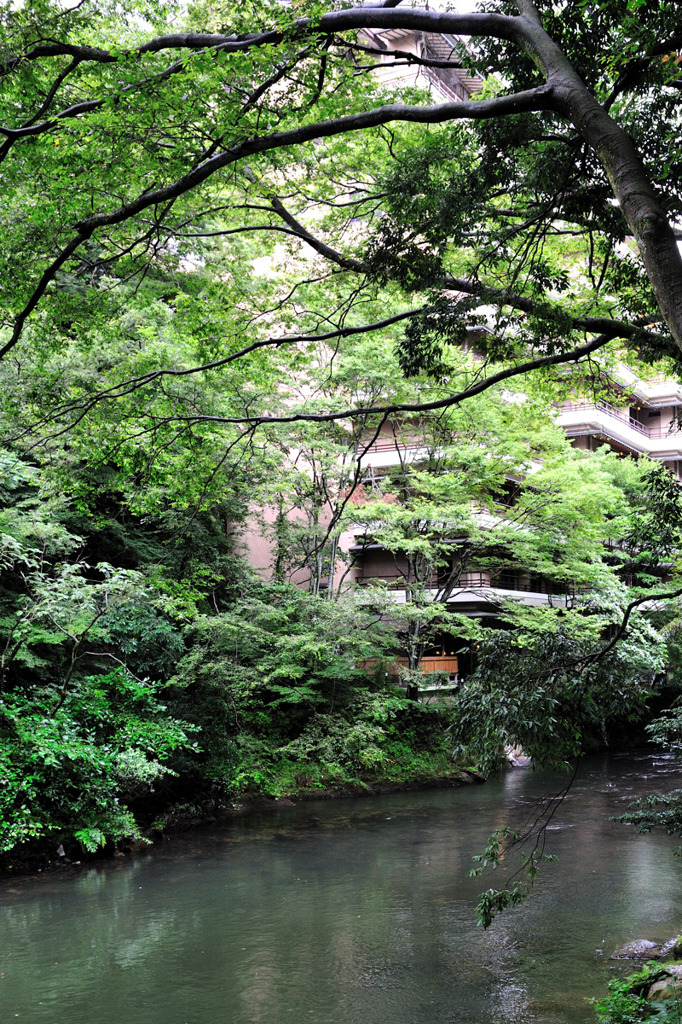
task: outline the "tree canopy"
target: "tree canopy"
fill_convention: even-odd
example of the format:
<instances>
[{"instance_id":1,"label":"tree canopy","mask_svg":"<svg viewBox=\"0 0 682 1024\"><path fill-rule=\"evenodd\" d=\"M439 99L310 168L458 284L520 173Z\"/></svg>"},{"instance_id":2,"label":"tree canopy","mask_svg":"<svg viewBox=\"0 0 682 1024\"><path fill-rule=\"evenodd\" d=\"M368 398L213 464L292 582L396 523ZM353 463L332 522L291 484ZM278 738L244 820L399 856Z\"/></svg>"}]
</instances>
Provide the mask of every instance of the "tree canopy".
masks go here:
<instances>
[{"instance_id":1,"label":"tree canopy","mask_svg":"<svg viewBox=\"0 0 682 1024\"><path fill-rule=\"evenodd\" d=\"M301 335L332 342L350 328L384 330L380 287L403 296L391 313L405 317L403 366L435 368L439 337L460 338L482 309L490 331L489 360L507 359L503 372L514 375L529 365L581 360L614 338L649 355L678 354L682 339L681 269L675 231L680 205L678 11L675 4L616 0L603 4L486 2L477 13L461 14L386 3L359 7L258 1L236 5L108 4L5 4L0 96L1 283L4 306L2 356L59 349L103 329L129 299L124 287L164 268L171 278L220 260L223 288L204 302L198 324L191 291L165 282L177 328L182 321L192 342L183 367L157 361L105 382L107 399L171 375L297 343ZM300 277L317 299L302 318L295 281L273 296L282 315L272 335L253 329L253 283L242 245L255 236L263 254L296 242ZM371 74L378 58L394 65L468 67L486 79L486 87L469 101L434 102L427 89L398 94L379 88ZM367 42L361 30L446 33L453 50L444 62ZM254 401L247 408L193 410L184 417L252 423L279 413ZM297 410L277 417L360 415L352 409ZM332 276L338 311L329 318L329 290L311 287L320 274ZM447 388L440 402L460 401L472 384Z\"/></svg>"}]
</instances>

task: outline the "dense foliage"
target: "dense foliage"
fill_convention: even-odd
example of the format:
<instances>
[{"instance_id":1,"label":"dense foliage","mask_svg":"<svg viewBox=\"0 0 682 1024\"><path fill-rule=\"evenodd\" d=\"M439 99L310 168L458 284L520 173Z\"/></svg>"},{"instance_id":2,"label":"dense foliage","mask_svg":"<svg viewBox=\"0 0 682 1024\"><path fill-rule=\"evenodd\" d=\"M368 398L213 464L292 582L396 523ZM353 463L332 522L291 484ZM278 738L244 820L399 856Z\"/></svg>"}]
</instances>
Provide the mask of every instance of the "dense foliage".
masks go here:
<instances>
[{"instance_id":1,"label":"dense foliage","mask_svg":"<svg viewBox=\"0 0 682 1024\"><path fill-rule=\"evenodd\" d=\"M4 199L0 215L0 430L6 447L0 463L0 768L3 852L31 839L92 849L140 831L178 802L205 808L250 797L448 776L467 764L492 770L507 743L523 745L538 763L561 763L641 712L668 659L679 662L677 617L665 602L675 595L682 508L666 473L603 451L587 456L572 449L551 418L554 401L609 394L619 361L655 360L653 374L679 369L679 258L671 224L680 209L678 13L670 3L544 4L490 2L476 20L431 11L270 2L206 5L80 3L70 8L47 2L0 5L0 183ZM450 72L463 62L488 79L474 100L437 105L419 77L398 97L371 77L379 52L358 30L396 27L474 34L443 63ZM558 599L539 610L509 602L491 632L447 605L469 571L494 580L529 572ZM396 655L407 656L402 681L418 688L423 655L444 634L475 667L456 696L426 705L409 699L390 671ZM404 601L381 582L350 590L357 552L373 544L392 556ZM387 437L396 441L395 468L378 476L368 471L367 452ZM430 69L427 58L381 50L390 62ZM405 458L403 440L419 440L419 460Z\"/></svg>"},{"instance_id":2,"label":"dense foliage","mask_svg":"<svg viewBox=\"0 0 682 1024\"><path fill-rule=\"evenodd\" d=\"M465 418L435 422L432 455L416 469L405 463L382 480L363 484L330 522L317 518L317 541L328 548L348 525L368 531L414 569L401 606L381 583L355 592L344 589L342 562L338 586L315 591L257 577L239 556L239 510L250 506L234 479L224 480L228 513L214 497L186 511L173 488L164 493L162 512L141 512L126 494L100 488L92 493L43 458L4 458L1 566L3 849L8 852L26 840L78 841L86 850L120 837L140 835L140 825L161 817L175 802L198 810L249 796L291 797L300 791L451 777L465 764L492 770L507 742L525 747L538 763L557 763L576 756L611 724L640 714L666 653L660 634L633 609L629 628L608 659L600 656L633 594L648 594L673 524L643 520L639 506L658 484L658 470L624 464L606 450L594 458L576 452L550 423L539 398L533 407L492 399L470 406ZM494 632L447 610L447 600L463 569L472 563L497 572L531 568L568 593L579 584L589 592L544 609L508 603ZM415 703L384 672L397 651L412 651L412 683L434 631L445 629L476 649L478 666L455 700ZM278 476L282 496L295 483L298 509L311 511L300 526L274 521L273 548L283 575L309 566L310 527L320 496L290 469ZM544 459L511 505L498 504L511 471L520 477L530 455L524 440L531 421L536 423L534 457ZM625 592L618 574L643 563L642 530L652 551L642 586ZM603 539L625 537L637 526L636 547L624 544L617 560ZM440 592L429 588L429 573L446 565L453 579ZM343 494L343 470L329 457L326 482ZM468 535L465 562L452 561L452 535ZM316 439L319 464L323 445L343 444L320 432ZM361 356L356 347L348 354L351 367ZM423 418L418 427L426 443L428 423ZM321 564L329 579L329 554Z\"/></svg>"},{"instance_id":3,"label":"dense foliage","mask_svg":"<svg viewBox=\"0 0 682 1024\"><path fill-rule=\"evenodd\" d=\"M262 584L229 550L229 541L204 551L212 562L198 566L165 558L163 523L119 512L122 521L74 510L68 499L42 501L36 470L9 456L4 462L1 584L2 684L0 731L2 738L2 851L9 852L29 840L49 839L51 849L74 838L87 851L116 838L141 836L136 815L148 823L173 801L198 806L203 800L236 801L244 795L290 796L303 789L362 784L362 778L406 780L435 777L453 772L447 713L407 700L403 694L373 681L358 665L366 658L379 658L396 643L392 632L349 595L332 602L286 584ZM83 551L94 559L101 550L135 565L134 569L84 561ZM195 522L191 535L199 545L203 531ZM78 537L69 530L76 520L84 530Z\"/></svg>"}]
</instances>

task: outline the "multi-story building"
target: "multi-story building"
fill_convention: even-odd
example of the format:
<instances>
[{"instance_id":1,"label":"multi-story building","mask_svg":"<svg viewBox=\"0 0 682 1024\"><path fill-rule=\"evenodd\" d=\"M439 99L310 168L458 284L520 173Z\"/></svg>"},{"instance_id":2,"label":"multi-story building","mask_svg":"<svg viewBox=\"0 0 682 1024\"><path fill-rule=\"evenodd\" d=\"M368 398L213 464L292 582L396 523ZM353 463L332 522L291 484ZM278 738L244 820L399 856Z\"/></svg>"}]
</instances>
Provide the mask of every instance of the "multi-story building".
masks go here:
<instances>
[{"instance_id":1,"label":"multi-story building","mask_svg":"<svg viewBox=\"0 0 682 1024\"><path fill-rule=\"evenodd\" d=\"M609 381L611 402L603 399L591 401L587 399L561 403L557 421L577 448L592 451L604 444L625 455L644 456L666 463L677 479L682 481L682 385L661 375L652 381L641 381L628 367L620 367L617 380Z\"/></svg>"},{"instance_id":2,"label":"multi-story building","mask_svg":"<svg viewBox=\"0 0 682 1024\"><path fill-rule=\"evenodd\" d=\"M640 379L630 367L620 366L615 376L604 375L600 389L610 400L584 397L560 403L556 410L556 421L576 449L593 452L605 445L624 457L647 458L664 462L678 480L682 482L682 385L661 375L649 380ZM529 606L561 606L571 602L577 593L551 580L500 564L496 567L481 569L471 566L459 574L455 585L444 590L442 569L427 584L433 599L442 601L448 609L494 624L503 601L513 600ZM347 550L354 561L353 583L359 587L384 583L398 606L406 601L408 565L401 553L389 551L377 543L367 527L360 526ZM383 479L399 467L424 464L429 452L417 436L407 437L388 425L379 437L361 456L367 480ZM455 674L469 671L470 660L449 637L443 636L428 651L422 666L426 672L441 670ZM504 519L503 505L497 518L487 513L491 539L497 524ZM510 492L519 487L520 481L509 478ZM466 538L453 538L453 544L466 544Z\"/></svg>"},{"instance_id":3,"label":"multi-story building","mask_svg":"<svg viewBox=\"0 0 682 1024\"><path fill-rule=\"evenodd\" d=\"M665 463L678 481L682 481L682 385L660 374L647 380L638 377L630 367L620 366L615 373L602 375L599 393L607 398L581 397L559 403L556 409L556 421L575 448L592 452L605 445L623 457L648 458ZM450 610L495 626L503 602L512 600L528 606L567 606L579 595L576 590L505 563L491 564L490 558L484 559L485 568L477 567L475 557L453 578L448 578L449 567L434 569L422 590ZM354 568L347 578L357 587L384 585L398 607L410 599L410 565L402 551L390 550L378 543L369 524L359 525L345 548ZM359 455L367 485L385 480L400 469L426 465L430 452L421 437L388 423L378 438ZM445 671L454 676L471 671L471 654L455 639L443 631L426 650L420 667L426 672ZM478 513L478 525L489 531L492 548L496 528L505 521L505 497L501 496L498 512ZM523 482L510 476L508 497L510 506ZM452 537L453 559L468 544L467 537ZM396 668L407 663L405 658L396 661Z\"/></svg>"},{"instance_id":4,"label":"multi-story building","mask_svg":"<svg viewBox=\"0 0 682 1024\"><path fill-rule=\"evenodd\" d=\"M503 602L510 600L529 606L566 606L575 596L574 590L554 580L536 575L505 562L484 557L486 544L480 542L472 551L471 538L465 534L446 537L442 546L452 545L452 555L422 578L419 585L420 597L442 604L447 610L481 620L486 625L496 625ZM379 542L371 523L359 523L346 545L346 555L354 566L348 577L354 587L379 587L387 589L397 607L396 621L400 618L400 607L411 599L414 575L409 558L399 548L390 550ZM402 436L395 426L386 425L381 435L359 457L365 472L365 488L382 483L399 469L420 468L428 461L429 451L419 438ZM419 667L424 672L446 672L454 679L472 670L472 651L442 626L426 645ZM490 548L494 547L496 528L513 523L514 496L522 485L521 479L510 477L508 496L501 495L498 508L486 511L472 509L472 516L481 533L490 537ZM393 666L395 670L408 665L408 658L398 658Z\"/></svg>"}]
</instances>

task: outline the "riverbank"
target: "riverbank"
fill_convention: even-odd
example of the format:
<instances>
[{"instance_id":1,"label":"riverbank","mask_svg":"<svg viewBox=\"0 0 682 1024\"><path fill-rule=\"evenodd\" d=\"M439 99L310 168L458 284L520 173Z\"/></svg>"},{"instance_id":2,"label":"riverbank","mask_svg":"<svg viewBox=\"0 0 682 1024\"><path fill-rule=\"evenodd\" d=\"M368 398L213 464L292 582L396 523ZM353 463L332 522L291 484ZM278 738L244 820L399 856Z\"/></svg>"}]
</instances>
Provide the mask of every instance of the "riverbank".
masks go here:
<instances>
[{"instance_id":1,"label":"riverbank","mask_svg":"<svg viewBox=\"0 0 682 1024\"><path fill-rule=\"evenodd\" d=\"M328 801L386 796L392 794L453 788L485 782L484 776L471 768L460 768L435 776L396 780L369 778L329 788L305 788L283 797L274 797L245 792L237 802L213 797L192 802L186 801L172 804L162 813L140 815L141 838L124 838L92 853L86 851L74 841L57 843L53 840L38 840L0 856L0 879L68 872L77 874L81 868L93 862L131 856L156 844L169 841L176 835L205 828L248 815L275 812L307 802L322 800Z\"/></svg>"},{"instance_id":2,"label":"riverbank","mask_svg":"<svg viewBox=\"0 0 682 1024\"><path fill-rule=\"evenodd\" d=\"M452 788L486 781L484 776L470 767L438 776L407 780L366 780L324 789L303 789L294 794L278 798L268 797L258 794L245 794L237 804L211 800L201 805L178 805L170 808L164 819L164 834L183 831L254 813L280 809L311 801L378 797L397 793Z\"/></svg>"}]
</instances>

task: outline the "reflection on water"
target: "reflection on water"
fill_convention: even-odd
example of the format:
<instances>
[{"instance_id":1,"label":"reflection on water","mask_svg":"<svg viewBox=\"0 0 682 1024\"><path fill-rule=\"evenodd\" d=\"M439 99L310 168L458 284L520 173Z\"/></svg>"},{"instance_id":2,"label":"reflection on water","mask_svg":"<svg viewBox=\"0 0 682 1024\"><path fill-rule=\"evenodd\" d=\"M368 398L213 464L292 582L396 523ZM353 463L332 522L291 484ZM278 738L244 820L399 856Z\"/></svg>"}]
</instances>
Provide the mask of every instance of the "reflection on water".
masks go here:
<instances>
[{"instance_id":1,"label":"reflection on water","mask_svg":"<svg viewBox=\"0 0 682 1024\"><path fill-rule=\"evenodd\" d=\"M493 827L520 824L533 811L535 798L560 790L566 778L518 770L484 786L360 800L307 804L171 841L144 856L86 870L78 877L15 881L0 888L1 1020L77 1024L279 1024L288 1021L334 1024L578 1024L594 1019L588 998L603 993L610 975L628 968L605 960L609 952L632 937L663 940L682 930L682 862L672 856L672 841L663 836L638 836L632 828L607 821L638 794L682 785L682 774L664 757L590 760L552 822L551 849L561 862L546 866L531 902L499 918L485 934L474 926L474 907L481 881L466 878L471 859Z\"/></svg>"}]
</instances>

